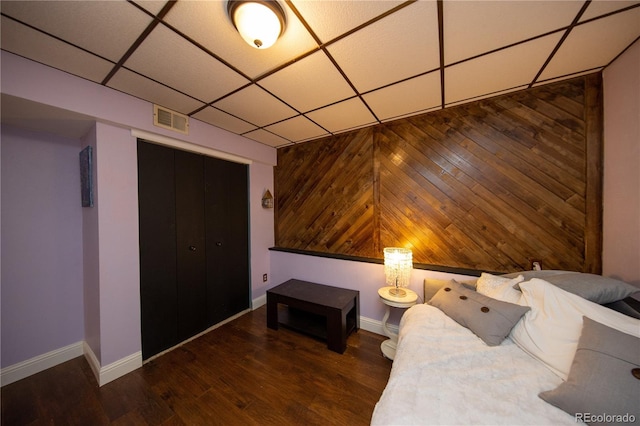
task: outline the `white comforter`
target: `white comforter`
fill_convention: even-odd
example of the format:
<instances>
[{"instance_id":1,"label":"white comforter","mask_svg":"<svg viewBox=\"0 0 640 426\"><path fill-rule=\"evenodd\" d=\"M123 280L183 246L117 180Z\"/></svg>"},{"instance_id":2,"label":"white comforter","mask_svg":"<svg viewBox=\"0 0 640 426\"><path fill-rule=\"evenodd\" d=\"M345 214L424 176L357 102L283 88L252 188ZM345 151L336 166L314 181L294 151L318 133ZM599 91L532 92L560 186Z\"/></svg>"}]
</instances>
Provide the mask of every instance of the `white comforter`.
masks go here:
<instances>
[{"instance_id":1,"label":"white comforter","mask_svg":"<svg viewBox=\"0 0 640 426\"><path fill-rule=\"evenodd\" d=\"M388 383L373 413L371 425L449 425L470 424L547 425L578 424L574 417L540 399L538 393L558 386L563 381L540 362L524 352L508 338L499 346L489 347L468 329L461 326L435 307L424 304L415 306L406 311L401 321L398 348Z\"/></svg>"}]
</instances>

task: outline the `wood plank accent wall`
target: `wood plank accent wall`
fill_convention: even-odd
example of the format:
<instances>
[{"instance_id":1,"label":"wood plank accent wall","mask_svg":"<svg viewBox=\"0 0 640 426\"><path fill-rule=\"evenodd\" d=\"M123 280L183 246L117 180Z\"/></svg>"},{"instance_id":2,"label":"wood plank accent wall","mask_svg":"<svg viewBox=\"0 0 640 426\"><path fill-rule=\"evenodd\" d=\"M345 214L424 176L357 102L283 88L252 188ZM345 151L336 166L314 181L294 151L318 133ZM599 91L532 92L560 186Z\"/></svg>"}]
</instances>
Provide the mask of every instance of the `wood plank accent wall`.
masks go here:
<instances>
[{"instance_id":1,"label":"wood plank accent wall","mask_svg":"<svg viewBox=\"0 0 640 426\"><path fill-rule=\"evenodd\" d=\"M531 261L540 261L544 269L559 269L601 273L602 195L602 76L598 73L391 122L331 137L278 149L278 165L275 169L276 246L282 248L381 259L384 246L400 246L412 249L415 263L485 271L508 272L531 268Z\"/></svg>"}]
</instances>

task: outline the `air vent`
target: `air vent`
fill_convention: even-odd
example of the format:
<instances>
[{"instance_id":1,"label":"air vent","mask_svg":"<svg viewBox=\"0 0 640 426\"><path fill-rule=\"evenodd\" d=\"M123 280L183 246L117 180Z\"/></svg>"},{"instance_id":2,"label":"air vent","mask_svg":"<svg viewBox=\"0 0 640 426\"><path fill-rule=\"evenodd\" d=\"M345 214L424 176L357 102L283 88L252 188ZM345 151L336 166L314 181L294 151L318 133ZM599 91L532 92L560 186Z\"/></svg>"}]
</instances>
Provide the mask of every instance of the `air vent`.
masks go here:
<instances>
[{"instance_id":1,"label":"air vent","mask_svg":"<svg viewBox=\"0 0 640 426\"><path fill-rule=\"evenodd\" d=\"M189 130L188 116L178 113L157 105L154 105L154 125L167 129L176 131L187 135Z\"/></svg>"}]
</instances>

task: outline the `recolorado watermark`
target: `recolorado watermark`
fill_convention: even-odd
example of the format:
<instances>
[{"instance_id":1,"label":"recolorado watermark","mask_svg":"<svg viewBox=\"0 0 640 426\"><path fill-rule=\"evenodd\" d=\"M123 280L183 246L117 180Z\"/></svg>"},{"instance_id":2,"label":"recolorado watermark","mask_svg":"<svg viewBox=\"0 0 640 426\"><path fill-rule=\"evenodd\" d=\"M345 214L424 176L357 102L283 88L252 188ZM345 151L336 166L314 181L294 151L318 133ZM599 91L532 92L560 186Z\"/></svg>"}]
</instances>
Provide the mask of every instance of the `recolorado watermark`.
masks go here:
<instances>
[{"instance_id":1,"label":"recolorado watermark","mask_svg":"<svg viewBox=\"0 0 640 426\"><path fill-rule=\"evenodd\" d=\"M610 414L602 413L604 414L584 413L575 413L574 417L575 417L576 422L581 421L587 423L634 423L636 419L635 415L627 413L625 414Z\"/></svg>"}]
</instances>

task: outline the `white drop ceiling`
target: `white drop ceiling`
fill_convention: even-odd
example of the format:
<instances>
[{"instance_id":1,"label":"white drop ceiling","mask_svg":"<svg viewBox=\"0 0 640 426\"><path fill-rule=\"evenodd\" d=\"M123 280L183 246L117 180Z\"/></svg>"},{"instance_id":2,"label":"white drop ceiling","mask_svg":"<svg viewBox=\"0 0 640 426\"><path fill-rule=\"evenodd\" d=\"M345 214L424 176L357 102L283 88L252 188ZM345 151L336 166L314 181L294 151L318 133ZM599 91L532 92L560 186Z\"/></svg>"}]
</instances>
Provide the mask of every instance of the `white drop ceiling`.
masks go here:
<instances>
[{"instance_id":1,"label":"white drop ceiling","mask_svg":"<svg viewBox=\"0 0 640 426\"><path fill-rule=\"evenodd\" d=\"M594 0L485 1L431 0L417 1L281 0L288 21L283 35L273 47L258 51L243 41L227 17L225 1L1 1L1 49L162 106L273 147L281 147L516 90L602 70L640 37L640 1Z\"/></svg>"}]
</instances>

